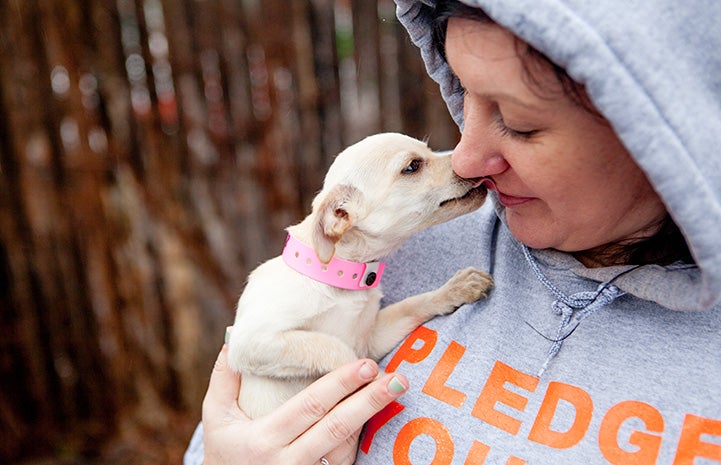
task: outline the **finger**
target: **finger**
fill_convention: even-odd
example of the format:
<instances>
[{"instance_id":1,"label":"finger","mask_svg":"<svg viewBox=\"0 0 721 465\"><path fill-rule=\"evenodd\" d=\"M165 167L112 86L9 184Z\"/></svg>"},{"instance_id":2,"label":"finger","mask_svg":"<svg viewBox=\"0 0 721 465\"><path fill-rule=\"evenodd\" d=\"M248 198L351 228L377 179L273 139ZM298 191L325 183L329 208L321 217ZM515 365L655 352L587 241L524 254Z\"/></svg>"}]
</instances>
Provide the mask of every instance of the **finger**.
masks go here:
<instances>
[{"instance_id":1,"label":"finger","mask_svg":"<svg viewBox=\"0 0 721 465\"><path fill-rule=\"evenodd\" d=\"M362 427L364 423L407 390L408 382L401 374L388 374L365 387L341 402L304 434L297 439L292 445L294 456L301 456L309 463L341 444Z\"/></svg>"},{"instance_id":2,"label":"finger","mask_svg":"<svg viewBox=\"0 0 721 465\"><path fill-rule=\"evenodd\" d=\"M336 465L350 465L355 463L358 447L358 443L361 430L358 430L339 446L325 454L324 456L327 460L329 464Z\"/></svg>"},{"instance_id":3,"label":"finger","mask_svg":"<svg viewBox=\"0 0 721 465\"><path fill-rule=\"evenodd\" d=\"M276 431L279 433L273 438L281 445L287 445L329 412L337 403L375 378L378 373L378 366L373 360L359 360L343 366L327 374L293 397L275 411L263 418L269 431Z\"/></svg>"},{"instance_id":4,"label":"finger","mask_svg":"<svg viewBox=\"0 0 721 465\"><path fill-rule=\"evenodd\" d=\"M202 411L203 422L207 429L218 425L228 414L232 410L237 409L237 400L240 388L240 376L231 369L227 363L228 351L228 345L224 344L217 358L212 371L207 391L203 402Z\"/></svg>"}]
</instances>

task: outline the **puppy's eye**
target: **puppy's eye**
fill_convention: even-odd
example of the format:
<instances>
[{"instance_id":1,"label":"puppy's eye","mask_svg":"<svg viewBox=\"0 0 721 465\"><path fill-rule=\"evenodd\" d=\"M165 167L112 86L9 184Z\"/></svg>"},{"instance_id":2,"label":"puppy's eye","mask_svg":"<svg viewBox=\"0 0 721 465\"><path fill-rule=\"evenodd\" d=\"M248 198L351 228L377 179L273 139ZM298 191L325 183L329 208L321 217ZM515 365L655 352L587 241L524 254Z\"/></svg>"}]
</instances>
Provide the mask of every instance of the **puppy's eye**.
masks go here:
<instances>
[{"instance_id":1,"label":"puppy's eye","mask_svg":"<svg viewBox=\"0 0 721 465\"><path fill-rule=\"evenodd\" d=\"M422 167L423 163L424 162L420 159L413 159L401 172L401 174L412 174L418 171Z\"/></svg>"}]
</instances>

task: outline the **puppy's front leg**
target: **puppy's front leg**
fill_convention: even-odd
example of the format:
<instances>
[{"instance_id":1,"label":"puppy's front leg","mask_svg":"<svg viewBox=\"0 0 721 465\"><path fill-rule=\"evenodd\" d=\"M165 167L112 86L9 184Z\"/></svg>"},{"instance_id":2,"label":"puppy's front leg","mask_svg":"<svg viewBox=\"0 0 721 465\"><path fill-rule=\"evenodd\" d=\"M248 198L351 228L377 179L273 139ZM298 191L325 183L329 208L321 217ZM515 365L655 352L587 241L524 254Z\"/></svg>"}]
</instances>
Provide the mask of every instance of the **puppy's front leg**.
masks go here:
<instances>
[{"instance_id":1,"label":"puppy's front leg","mask_svg":"<svg viewBox=\"0 0 721 465\"><path fill-rule=\"evenodd\" d=\"M442 286L436 290L409 297L397 303L390 305L379 312L371 337L370 352L372 358L378 359L385 355L413 330L426 321L435 316L451 313L464 304L472 302L486 296L488 291L493 285L492 277L483 271L470 267L458 271L454 276Z\"/></svg>"}]
</instances>

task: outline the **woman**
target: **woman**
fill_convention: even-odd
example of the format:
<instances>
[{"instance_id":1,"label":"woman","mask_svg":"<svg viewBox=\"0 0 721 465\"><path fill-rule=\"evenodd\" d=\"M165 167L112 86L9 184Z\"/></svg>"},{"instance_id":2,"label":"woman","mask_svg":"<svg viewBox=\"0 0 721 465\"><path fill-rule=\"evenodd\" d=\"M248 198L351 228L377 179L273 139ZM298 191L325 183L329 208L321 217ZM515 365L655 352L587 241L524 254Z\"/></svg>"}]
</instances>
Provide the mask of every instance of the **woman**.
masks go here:
<instances>
[{"instance_id":1,"label":"woman","mask_svg":"<svg viewBox=\"0 0 721 465\"><path fill-rule=\"evenodd\" d=\"M454 170L463 177L488 178L493 200L479 211L418 235L389 260L384 286L388 303L440 284L457 268L473 265L491 271L497 286L488 298L423 325L381 363L390 374L374 381L377 365L364 360L332 372L269 417L253 422L246 421L233 402L240 381L224 368L222 351L204 405L206 463L384 464L721 463L721 303L721 126L721 30L715 25L721 11L721 2L639 2L630 7L626 1L475 0L471 9L455 2L398 0L398 15L418 47L463 133L453 154ZM197 433L185 461L199 464L202 432ZM355 432L369 419L356 453Z\"/></svg>"}]
</instances>

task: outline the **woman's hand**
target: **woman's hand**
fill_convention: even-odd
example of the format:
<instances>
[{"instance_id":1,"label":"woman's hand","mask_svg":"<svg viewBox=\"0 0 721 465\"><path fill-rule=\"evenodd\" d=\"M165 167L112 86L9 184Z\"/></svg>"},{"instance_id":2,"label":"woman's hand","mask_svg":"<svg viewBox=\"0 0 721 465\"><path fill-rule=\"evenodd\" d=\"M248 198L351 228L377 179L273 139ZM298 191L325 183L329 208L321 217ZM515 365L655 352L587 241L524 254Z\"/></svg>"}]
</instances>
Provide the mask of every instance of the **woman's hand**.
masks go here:
<instances>
[{"instance_id":1,"label":"woman's hand","mask_svg":"<svg viewBox=\"0 0 721 465\"><path fill-rule=\"evenodd\" d=\"M388 374L374 381L379 371L377 364L370 360L360 360L338 368L317 381L270 414L254 420L249 419L239 408L237 402L241 380L227 365L227 344L222 348L213 370L203 406L204 447L205 451L204 465L271 465L275 464L294 465L319 465L324 457L329 465L345 465L354 463L359 434L364 423L407 390L407 380L400 375Z\"/></svg>"}]
</instances>

